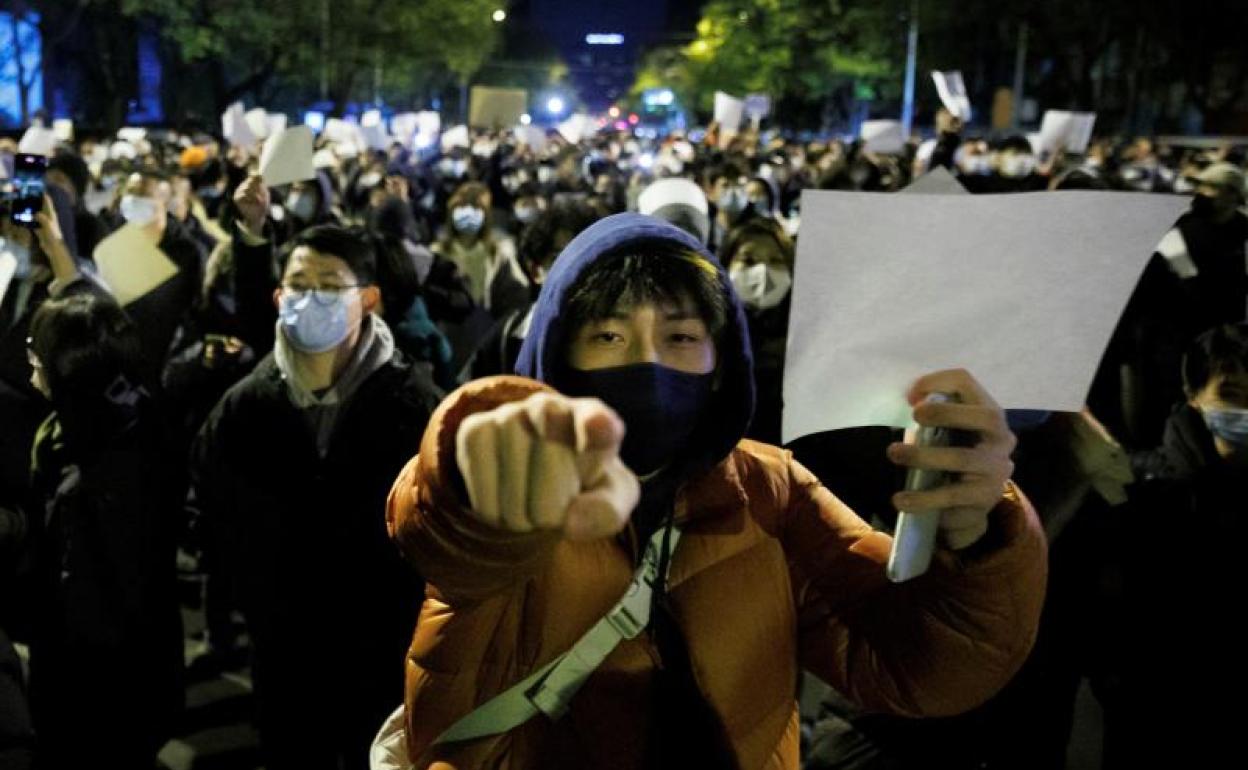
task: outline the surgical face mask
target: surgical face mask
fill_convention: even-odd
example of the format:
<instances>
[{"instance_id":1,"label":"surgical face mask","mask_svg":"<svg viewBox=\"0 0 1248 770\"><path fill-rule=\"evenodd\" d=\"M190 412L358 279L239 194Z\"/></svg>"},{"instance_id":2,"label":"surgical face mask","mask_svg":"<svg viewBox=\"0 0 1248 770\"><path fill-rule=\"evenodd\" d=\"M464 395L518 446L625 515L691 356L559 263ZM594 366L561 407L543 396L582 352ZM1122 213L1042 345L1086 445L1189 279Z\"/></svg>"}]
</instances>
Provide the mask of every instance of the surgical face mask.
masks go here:
<instances>
[{"instance_id":1,"label":"surgical face mask","mask_svg":"<svg viewBox=\"0 0 1248 770\"><path fill-rule=\"evenodd\" d=\"M359 188L367 190L375 187L382 182L383 178L381 173L374 171L370 171L361 175L358 181Z\"/></svg>"},{"instance_id":2,"label":"surgical face mask","mask_svg":"<svg viewBox=\"0 0 1248 770\"><path fill-rule=\"evenodd\" d=\"M306 222L311 220L315 213L316 201L312 194L305 192L291 192L286 199L285 208L297 219Z\"/></svg>"},{"instance_id":3,"label":"surgical face mask","mask_svg":"<svg viewBox=\"0 0 1248 770\"><path fill-rule=\"evenodd\" d=\"M696 430L711 396L714 374L690 374L656 364L638 364L597 370L569 369L559 389L571 397L598 397L619 414L627 427L620 457L635 474L645 476L663 468L681 457L683 451L691 449L688 445Z\"/></svg>"},{"instance_id":4,"label":"surgical face mask","mask_svg":"<svg viewBox=\"0 0 1248 770\"><path fill-rule=\"evenodd\" d=\"M0 254L9 254L15 261L16 265L13 277L18 280L26 279L32 271L31 253L29 247L12 240L0 238Z\"/></svg>"},{"instance_id":5,"label":"surgical face mask","mask_svg":"<svg viewBox=\"0 0 1248 770\"><path fill-rule=\"evenodd\" d=\"M151 198L132 195L124 195L120 203L120 213L127 223L143 226L149 225L155 221L157 216L157 202Z\"/></svg>"},{"instance_id":6,"label":"surgical face mask","mask_svg":"<svg viewBox=\"0 0 1248 770\"><path fill-rule=\"evenodd\" d=\"M717 206L731 217L738 215L744 210L747 204L747 199L744 189L740 187L734 186L726 189L722 192L717 201Z\"/></svg>"},{"instance_id":7,"label":"surgical face mask","mask_svg":"<svg viewBox=\"0 0 1248 770\"><path fill-rule=\"evenodd\" d=\"M1194 192L1196 185L1189 179L1180 175L1174 181L1172 187L1174 193L1179 194L1189 194Z\"/></svg>"},{"instance_id":8,"label":"surgical face mask","mask_svg":"<svg viewBox=\"0 0 1248 770\"><path fill-rule=\"evenodd\" d=\"M538 217L539 213L538 209L532 205L522 206L517 205L514 210L514 214L517 221L526 225L532 222Z\"/></svg>"},{"instance_id":9,"label":"surgical face mask","mask_svg":"<svg viewBox=\"0 0 1248 770\"><path fill-rule=\"evenodd\" d=\"M285 338L297 349L306 353L322 353L334 349L350 335L348 293L355 290L332 291L320 290L292 291L285 289L280 296L279 319Z\"/></svg>"},{"instance_id":10,"label":"surgical face mask","mask_svg":"<svg viewBox=\"0 0 1248 770\"><path fill-rule=\"evenodd\" d=\"M543 184L547 184L553 181L556 175L555 170L547 166L540 166L537 170L537 178L539 183Z\"/></svg>"},{"instance_id":11,"label":"surgical face mask","mask_svg":"<svg viewBox=\"0 0 1248 770\"><path fill-rule=\"evenodd\" d=\"M1248 409L1229 409L1206 409L1202 410L1207 425L1213 435L1241 449L1248 449Z\"/></svg>"},{"instance_id":12,"label":"surgical face mask","mask_svg":"<svg viewBox=\"0 0 1248 770\"><path fill-rule=\"evenodd\" d=\"M760 216L770 216L772 212L770 203L767 198L754 198L749 200L749 206L754 212Z\"/></svg>"},{"instance_id":13,"label":"surgical face mask","mask_svg":"<svg viewBox=\"0 0 1248 770\"><path fill-rule=\"evenodd\" d=\"M1012 154L1004 157L1002 160L1000 172L1002 176L1009 178L1021 178L1030 175L1036 167L1036 162L1033 156L1022 154Z\"/></svg>"},{"instance_id":14,"label":"surgical face mask","mask_svg":"<svg viewBox=\"0 0 1248 770\"><path fill-rule=\"evenodd\" d=\"M985 176L992 173L992 165L991 160L988 156L982 155L972 155L965 158L962 165L966 175Z\"/></svg>"},{"instance_id":15,"label":"surgical face mask","mask_svg":"<svg viewBox=\"0 0 1248 770\"><path fill-rule=\"evenodd\" d=\"M460 206L452 210L452 223L455 230L463 235L476 235L481 229L484 223L485 214L483 210L474 206Z\"/></svg>"},{"instance_id":16,"label":"surgical face mask","mask_svg":"<svg viewBox=\"0 0 1248 770\"><path fill-rule=\"evenodd\" d=\"M787 267L759 263L750 266L736 265L730 270L730 279L738 294L747 307L757 310L767 310L780 304L788 294L792 285L791 273Z\"/></svg>"}]
</instances>

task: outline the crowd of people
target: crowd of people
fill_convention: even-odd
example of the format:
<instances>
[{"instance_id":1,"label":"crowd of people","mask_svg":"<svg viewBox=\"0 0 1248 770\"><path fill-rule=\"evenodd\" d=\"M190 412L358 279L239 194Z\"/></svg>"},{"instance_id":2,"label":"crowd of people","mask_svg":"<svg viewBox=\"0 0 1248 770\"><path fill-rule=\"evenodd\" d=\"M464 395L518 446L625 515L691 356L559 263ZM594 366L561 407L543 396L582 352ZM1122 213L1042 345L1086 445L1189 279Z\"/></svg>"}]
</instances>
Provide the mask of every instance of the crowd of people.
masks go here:
<instances>
[{"instance_id":1,"label":"crowd of people","mask_svg":"<svg viewBox=\"0 0 1248 770\"><path fill-rule=\"evenodd\" d=\"M365 148L318 138L313 178L270 188L258 171L259 152L202 131L169 129L57 145L35 229L0 220L0 252L17 266L0 302L0 752L5 767L147 767L176 730L187 679L245 668L255 683L257 724L266 768L367 768L370 744L399 704L400 766L844 768L1063 767L1079 682L1089 680L1105 711L1104 766L1130 768L1173 749L1191 762L1233 739L1233 714L1207 700L1244 639L1231 620L1248 462L1248 229L1243 147L1204 149L1098 136L1083 154L1037 154L1025 136L980 137L943 112L932 138L887 156L845 139L801 141L779 132L599 132L574 143L552 131L535 147L511 131L471 131L465 146ZM958 449L957 504L940 503L945 552L927 577L895 587L882 578L891 526L905 466L938 461L906 452L891 429L858 429L806 437L780 452L783 378L803 189L892 193L941 166L973 194L1089 189L1191 195L1191 209L1174 224L1186 249L1154 255L1116 329L1083 413L1004 413L968 374L934 374L914 391L956 390L966 402L932 418L979 433L977 449ZM463 741L445 739L472 712L568 650L647 564L647 543L659 545L650 630L625 636L562 718L521 719ZM171 277L123 306L92 260L98 246L124 227L138 232L174 265ZM178 571L202 574L207 627L198 658L185 662ZM804 669L833 687L797 714L793 705ZM0 139L0 163L11 175L16 143ZM684 562L671 537L683 530Z\"/></svg>"}]
</instances>

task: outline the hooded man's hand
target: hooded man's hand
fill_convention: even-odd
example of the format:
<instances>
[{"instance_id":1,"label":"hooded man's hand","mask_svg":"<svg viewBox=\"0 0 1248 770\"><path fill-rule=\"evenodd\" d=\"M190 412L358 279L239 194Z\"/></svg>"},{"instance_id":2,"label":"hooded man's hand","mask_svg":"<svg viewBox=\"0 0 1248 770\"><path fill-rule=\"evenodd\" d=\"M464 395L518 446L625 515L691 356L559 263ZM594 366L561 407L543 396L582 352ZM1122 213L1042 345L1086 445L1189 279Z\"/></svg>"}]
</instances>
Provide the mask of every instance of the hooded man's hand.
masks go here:
<instances>
[{"instance_id":1,"label":"hooded man's hand","mask_svg":"<svg viewBox=\"0 0 1248 770\"><path fill-rule=\"evenodd\" d=\"M623 529L640 498L640 483L618 456L626 428L616 413L597 399L575 399L557 394L539 393L526 399L465 418L457 433L457 462L467 488L472 511L484 523L507 531L560 530L571 540L589 540L612 536Z\"/></svg>"}]
</instances>

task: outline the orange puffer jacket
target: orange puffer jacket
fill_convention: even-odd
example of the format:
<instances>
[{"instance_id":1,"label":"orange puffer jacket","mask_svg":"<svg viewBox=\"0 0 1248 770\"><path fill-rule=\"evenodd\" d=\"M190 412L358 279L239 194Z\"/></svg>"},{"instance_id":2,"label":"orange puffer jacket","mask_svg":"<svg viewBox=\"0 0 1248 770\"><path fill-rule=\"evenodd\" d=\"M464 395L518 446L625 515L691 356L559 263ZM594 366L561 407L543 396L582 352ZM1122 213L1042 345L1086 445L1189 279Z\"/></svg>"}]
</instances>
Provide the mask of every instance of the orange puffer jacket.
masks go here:
<instances>
[{"instance_id":1,"label":"orange puffer jacket","mask_svg":"<svg viewBox=\"0 0 1248 770\"><path fill-rule=\"evenodd\" d=\"M674 615L684 634L697 685L724 724L741 768L797 769L799 735L795 687L802 666L866 708L911 716L950 715L980 704L1008 681L1022 663L1034 640L1046 577L1045 543L1037 516L1012 484L991 516L992 547L966 558L941 550L927 575L897 586L884 578L891 539L872 530L784 450L744 440L721 464L681 488L674 517L684 534L674 555L668 585ZM638 768L646 748L648 689L659 655L646 633L620 644L574 698L568 713L556 723L540 716L507 734L435 747L434 740L458 719L565 651L621 598L632 576L637 542L630 529L617 538L573 544L550 532L513 534L488 527L469 515L455 460L455 433L465 416L527 397L545 386L519 377L474 381L446 399L430 422L419 455L403 470L392 491L386 512L391 535L430 586L406 663L406 736L409 756L416 768Z\"/></svg>"}]
</instances>

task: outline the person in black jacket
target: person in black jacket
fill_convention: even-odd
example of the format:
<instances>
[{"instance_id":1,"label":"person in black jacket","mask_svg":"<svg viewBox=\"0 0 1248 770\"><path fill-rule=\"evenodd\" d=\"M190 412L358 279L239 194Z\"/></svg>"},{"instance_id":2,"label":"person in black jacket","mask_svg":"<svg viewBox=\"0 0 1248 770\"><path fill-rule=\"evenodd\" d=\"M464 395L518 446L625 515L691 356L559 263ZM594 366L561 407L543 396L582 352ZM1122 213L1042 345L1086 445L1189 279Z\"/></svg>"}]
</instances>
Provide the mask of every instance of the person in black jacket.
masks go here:
<instances>
[{"instance_id":1,"label":"person in black jacket","mask_svg":"<svg viewBox=\"0 0 1248 770\"><path fill-rule=\"evenodd\" d=\"M30 770L34 759L35 737L25 696L20 661L14 648L4 631L0 628L0 766L8 770Z\"/></svg>"},{"instance_id":2,"label":"person in black jacket","mask_svg":"<svg viewBox=\"0 0 1248 770\"><path fill-rule=\"evenodd\" d=\"M393 478L417 449L428 418L441 395L425 374L397 353L391 331L375 311L381 298L376 282L376 255L361 232L320 225L295 236L277 291L276 340L273 352L224 396L207 420L191 451L194 491L204 518L238 572L239 599L253 643L258 723L267 768L367 767L367 750L376 728L400 698L405 653L422 599L423 582L406 567L386 535L384 507Z\"/></svg>"},{"instance_id":3,"label":"person in black jacket","mask_svg":"<svg viewBox=\"0 0 1248 770\"><path fill-rule=\"evenodd\" d=\"M136 326L111 297L101 291L89 291L46 301L32 320L29 353L35 387L52 401L56 411L39 429L32 454L36 509L47 513L32 520L31 547L35 555L36 612L31 639L31 706L45 768L151 767L159 749L171 733L181 704L182 639L176 589L175 546L180 520L184 472L171 446L154 392L146 383L147 368Z\"/></svg>"}]
</instances>

